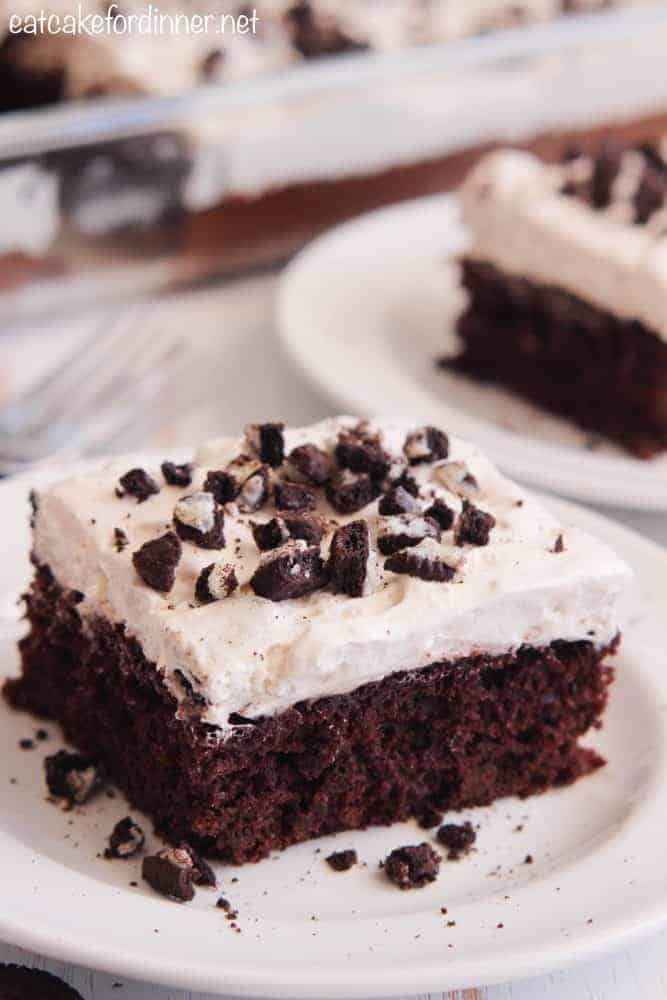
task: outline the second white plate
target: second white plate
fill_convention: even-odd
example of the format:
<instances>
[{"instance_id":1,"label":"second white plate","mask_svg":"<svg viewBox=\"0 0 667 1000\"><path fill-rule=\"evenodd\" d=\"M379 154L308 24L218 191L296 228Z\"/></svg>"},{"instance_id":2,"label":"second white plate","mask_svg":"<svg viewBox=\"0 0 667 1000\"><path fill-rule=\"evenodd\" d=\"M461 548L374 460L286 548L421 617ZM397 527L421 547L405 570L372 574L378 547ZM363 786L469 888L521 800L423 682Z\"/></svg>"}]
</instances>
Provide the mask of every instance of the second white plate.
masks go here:
<instances>
[{"instance_id":1,"label":"second white plate","mask_svg":"<svg viewBox=\"0 0 667 1000\"><path fill-rule=\"evenodd\" d=\"M591 502L647 510L667 510L667 457L642 461L499 388L478 383L436 367L437 358L456 352L455 320L463 302L453 261L467 240L454 195L443 195L421 199L374 212L341 226L315 241L292 262L283 277L277 306L282 340L296 365L340 408L362 414L405 414L428 419L480 445L504 470L527 483Z\"/></svg>"}]
</instances>

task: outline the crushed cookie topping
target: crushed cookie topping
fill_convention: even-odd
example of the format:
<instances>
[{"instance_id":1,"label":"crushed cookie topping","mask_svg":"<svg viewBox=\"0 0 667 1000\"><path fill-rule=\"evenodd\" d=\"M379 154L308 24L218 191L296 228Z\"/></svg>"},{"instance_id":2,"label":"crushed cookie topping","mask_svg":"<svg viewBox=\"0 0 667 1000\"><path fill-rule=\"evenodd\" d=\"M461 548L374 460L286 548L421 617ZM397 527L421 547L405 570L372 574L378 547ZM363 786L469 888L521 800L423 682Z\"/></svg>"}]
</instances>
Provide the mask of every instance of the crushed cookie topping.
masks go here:
<instances>
[{"instance_id":1,"label":"crushed cookie topping","mask_svg":"<svg viewBox=\"0 0 667 1000\"><path fill-rule=\"evenodd\" d=\"M369 531L367 521L357 520L337 529L332 540L330 551L328 567L334 590L346 594L351 597L362 597L367 573L367 567L370 547L369 542Z\"/></svg>"},{"instance_id":2,"label":"crushed cookie topping","mask_svg":"<svg viewBox=\"0 0 667 1000\"><path fill-rule=\"evenodd\" d=\"M119 486L116 491L117 496L120 498L126 495L130 495L136 497L138 503L144 502L152 495L159 493L159 487L153 478L143 468L133 468L120 477L119 482Z\"/></svg>"},{"instance_id":3,"label":"crushed cookie topping","mask_svg":"<svg viewBox=\"0 0 667 1000\"><path fill-rule=\"evenodd\" d=\"M274 490L274 498L276 509L280 511L311 511L316 509L317 503L317 497L313 490L305 485L288 481L280 481L275 483Z\"/></svg>"},{"instance_id":4,"label":"crushed cookie topping","mask_svg":"<svg viewBox=\"0 0 667 1000\"><path fill-rule=\"evenodd\" d=\"M387 518L381 527L378 537L378 549L384 555L391 555L403 549L416 546L427 537L439 541L441 537L441 530L438 522L427 517L406 515L404 514Z\"/></svg>"},{"instance_id":5,"label":"crushed cookie topping","mask_svg":"<svg viewBox=\"0 0 667 1000\"><path fill-rule=\"evenodd\" d=\"M292 540L264 556L249 583L256 595L277 602L306 595L325 586L328 581L328 572L317 546L309 546L301 540Z\"/></svg>"},{"instance_id":6,"label":"crushed cookie topping","mask_svg":"<svg viewBox=\"0 0 667 1000\"><path fill-rule=\"evenodd\" d=\"M380 493L380 489L376 482L366 473L356 474L345 468L335 479L328 483L326 492L327 498L336 511L341 514L350 514L361 510L377 499Z\"/></svg>"},{"instance_id":7,"label":"crushed cookie topping","mask_svg":"<svg viewBox=\"0 0 667 1000\"><path fill-rule=\"evenodd\" d=\"M222 505L234 501L239 491L239 484L237 478L231 473L224 470L213 470L208 472L204 484L203 489L208 492L212 493L215 498L216 502Z\"/></svg>"},{"instance_id":8,"label":"crushed cookie topping","mask_svg":"<svg viewBox=\"0 0 667 1000\"><path fill-rule=\"evenodd\" d=\"M449 442L446 434L432 426L425 426L408 435L405 441L403 449L410 465L415 465L423 463L429 463L447 458L449 453Z\"/></svg>"},{"instance_id":9,"label":"crushed cookie topping","mask_svg":"<svg viewBox=\"0 0 667 1000\"><path fill-rule=\"evenodd\" d=\"M339 434L338 442L335 449L335 457L338 464L342 469L348 469L357 473L366 473L374 480L382 480L387 475L390 465L390 458L386 451L380 445L377 437L369 435L361 426L352 431L344 431Z\"/></svg>"},{"instance_id":10,"label":"crushed cookie topping","mask_svg":"<svg viewBox=\"0 0 667 1000\"><path fill-rule=\"evenodd\" d=\"M244 513L253 513L262 508L268 499L270 492L270 478L268 466L262 465L248 476L240 487L236 500L239 510Z\"/></svg>"},{"instance_id":11,"label":"crushed cookie topping","mask_svg":"<svg viewBox=\"0 0 667 1000\"><path fill-rule=\"evenodd\" d=\"M288 456L288 464L293 467L300 476L313 485L322 486L331 478L334 466L331 456L321 449L313 444L305 444L292 450Z\"/></svg>"},{"instance_id":12,"label":"crushed cookie topping","mask_svg":"<svg viewBox=\"0 0 667 1000\"><path fill-rule=\"evenodd\" d=\"M167 593L172 589L175 579L175 571L181 557L182 549L180 540L174 532L170 531L158 538L144 543L131 557L136 570L143 582L156 591Z\"/></svg>"},{"instance_id":13,"label":"crushed cookie topping","mask_svg":"<svg viewBox=\"0 0 667 1000\"><path fill-rule=\"evenodd\" d=\"M409 491L402 485L398 485L390 488L380 499L378 508L380 515L387 516L405 514L416 514L421 512L422 508L422 504L416 495Z\"/></svg>"},{"instance_id":14,"label":"crushed cookie topping","mask_svg":"<svg viewBox=\"0 0 667 1000\"><path fill-rule=\"evenodd\" d=\"M234 567L228 563L219 562L209 564L200 573L196 583L195 592L196 601L203 604L226 599L239 587Z\"/></svg>"},{"instance_id":15,"label":"crushed cookie topping","mask_svg":"<svg viewBox=\"0 0 667 1000\"><path fill-rule=\"evenodd\" d=\"M175 506L173 516L176 532L182 540L190 542L202 548L211 549L219 549L225 547L224 528L224 514L222 509L216 502L214 495L208 492L200 491L180 499Z\"/></svg>"},{"instance_id":16,"label":"crushed cookie topping","mask_svg":"<svg viewBox=\"0 0 667 1000\"><path fill-rule=\"evenodd\" d=\"M391 556L384 563L385 570L400 575L406 575L420 579L426 582L449 582L454 578L456 570L440 559L432 557L409 550L402 550Z\"/></svg>"},{"instance_id":17,"label":"crushed cookie topping","mask_svg":"<svg viewBox=\"0 0 667 1000\"><path fill-rule=\"evenodd\" d=\"M491 514L481 510L468 501L464 499L462 510L457 522L455 532L456 544L460 546L467 544L479 546L488 545L490 533L495 525L495 519Z\"/></svg>"},{"instance_id":18,"label":"crushed cookie topping","mask_svg":"<svg viewBox=\"0 0 667 1000\"><path fill-rule=\"evenodd\" d=\"M275 469L281 466L284 460L284 423L265 423L263 424L248 424L245 429L245 436L262 462Z\"/></svg>"},{"instance_id":19,"label":"crushed cookie topping","mask_svg":"<svg viewBox=\"0 0 667 1000\"><path fill-rule=\"evenodd\" d=\"M193 465L190 463L177 464L170 461L164 461L161 466L161 470L166 483L171 486L186 487L190 485L192 481Z\"/></svg>"}]
</instances>

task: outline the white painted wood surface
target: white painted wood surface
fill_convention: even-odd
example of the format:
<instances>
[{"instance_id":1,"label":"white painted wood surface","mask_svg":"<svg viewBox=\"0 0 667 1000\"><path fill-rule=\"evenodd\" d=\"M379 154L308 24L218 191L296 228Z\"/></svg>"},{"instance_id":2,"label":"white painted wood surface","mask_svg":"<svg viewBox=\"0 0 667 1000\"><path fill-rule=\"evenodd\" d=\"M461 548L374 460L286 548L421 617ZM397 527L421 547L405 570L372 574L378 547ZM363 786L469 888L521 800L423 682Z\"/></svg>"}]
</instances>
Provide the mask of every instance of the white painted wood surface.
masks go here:
<instances>
[{"instance_id":1,"label":"white painted wood surface","mask_svg":"<svg viewBox=\"0 0 667 1000\"><path fill-rule=\"evenodd\" d=\"M165 411L165 429L159 440L174 445L232 431L251 419L279 417L291 423L306 423L330 414L332 406L304 384L282 355L273 332L272 315L275 278L255 277L217 288L188 293L153 303L142 319L159 329L166 323L180 323L191 334L193 347L207 373L207 384L217 386L212 404L194 409L186 419L173 420L173 414ZM596 1000L656 1000L667 997L667 930L604 958L536 979L450 994L430 994L430 1000ZM213 995L179 991L139 983L58 962L0 943L0 960L44 968L65 979L87 1000L213 1000ZM94 320L92 316L76 323L74 333L69 322L59 335L43 326L0 333L0 371L8 372L9 390L23 383L28 369L34 369L36 357L43 366L64 349L68 340L85 331ZM667 516L605 510L608 514L662 544L667 544Z\"/></svg>"}]
</instances>

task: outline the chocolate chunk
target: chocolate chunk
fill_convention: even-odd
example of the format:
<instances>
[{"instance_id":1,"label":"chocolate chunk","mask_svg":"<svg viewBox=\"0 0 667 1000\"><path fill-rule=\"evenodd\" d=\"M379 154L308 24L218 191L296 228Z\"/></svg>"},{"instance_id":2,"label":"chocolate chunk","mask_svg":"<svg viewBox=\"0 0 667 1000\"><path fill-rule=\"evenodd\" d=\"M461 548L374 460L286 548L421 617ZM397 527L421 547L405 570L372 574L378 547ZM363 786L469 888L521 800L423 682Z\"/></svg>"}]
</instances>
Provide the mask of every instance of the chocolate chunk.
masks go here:
<instances>
[{"instance_id":1,"label":"chocolate chunk","mask_svg":"<svg viewBox=\"0 0 667 1000\"><path fill-rule=\"evenodd\" d=\"M351 597L362 597L366 577L369 552L369 533L367 523L363 520L356 520L337 529L332 540L328 564L332 584L335 590L346 594Z\"/></svg>"},{"instance_id":2,"label":"chocolate chunk","mask_svg":"<svg viewBox=\"0 0 667 1000\"><path fill-rule=\"evenodd\" d=\"M210 865L195 849L190 846L182 843L179 847L188 851L192 859L194 870L194 883L199 886L216 888L217 884L217 879L214 871Z\"/></svg>"},{"instance_id":3,"label":"chocolate chunk","mask_svg":"<svg viewBox=\"0 0 667 1000\"><path fill-rule=\"evenodd\" d=\"M14 964L0 964L0 1000L83 1000L80 994L59 978L47 972Z\"/></svg>"},{"instance_id":4,"label":"chocolate chunk","mask_svg":"<svg viewBox=\"0 0 667 1000\"><path fill-rule=\"evenodd\" d=\"M147 542L143 545L133 554L132 559L135 569L143 581L151 588L164 593L169 592L174 584L176 568L181 558L182 548L180 540L174 532L170 531L160 537Z\"/></svg>"},{"instance_id":5,"label":"chocolate chunk","mask_svg":"<svg viewBox=\"0 0 667 1000\"><path fill-rule=\"evenodd\" d=\"M398 477L394 477L391 482L391 486L395 488L401 487L408 493L415 498L419 498L419 486L415 478L409 473L407 468L404 468Z\"/></svg>"},{"instance_id":6,"label":"chocolate chunk","mask_svg":"<svg viewBox=\"0 0 667 1000\"><path fill-rule=\"evenodd\" d=\"M496 522L492 515L479 509L465 499L456 527L455 536L457 545L461 546L466 543L478 546L488 545L490 533Z\"/></svg>"},{"instance_id":7,"label":"chocolate chunk","mask_svg":"<svg viewBox=\"0 0 667 1000\"><path fill-rule=\"evenodd\" d=\"M267 465L262 465L247 477L241 486L237 498L237 504L240 511L244 513L250 513L255 512L261 508L268 498L270 490L270 482L269 471Z\"/></svg>"},{"instance_id":8,"label":"chocolate chunk","mask_svg":"<svg viewBox=\"0 0 667 1000\"><path fill-rule=\"evenodd\" d=\"M367 473L373 480L381 480L386 476L389 469L390 457L377 441L359 432L341 432L335 450L335 457L340 467L359 473Z\"/></svg>"},{"instance_id":9,"label":"chocolate chunk","mask_svg":"<svg viewBox=\"0 0 667 1000\"><path fill-rule=\"evenodd\" d=\"M126 473L119 479L120 489L116 491L119 497L128 494L136 497L139 503L146 501L150 495L159 493L159 488L155 481L144 469L138 468L133 468Z\"/></svg>"},{"instance_id":10,"label":"chocolate chunk","mask_svg":"<svg viewBox=\"0 0 667 1000\"><path fill-rule=\"evenodd\" d=\"M274 490L275 504L277 511L295 511L314 510L317 505L317 499L314 493L309 487L302 484L291 482L276 482Z\"/></svg>"},{"instance_id":11,"label":"chocolate chunk","mask_svg":"<svg viewBox=\"0 0 667 1000\"><path fill-rule=\"evenodd\" d=\"M302 541L291 541L263 558L250 581L251 587L258 596L274 601L281 601L299 597L321 588L328 582L328 573L317 546L308 546Z\"/></svg>"},{"instance_id":12,"label":"chocolate chunk","mask_svg":"<svg viewBox=\"0 0 667 1000\"><path fill-rule=\"evenodd\" d=\"M393 487L380 498L378 509L380 514L384 516L389 516L403 514L418 514L421 510L421 505L417 497L407 490L401 484Z\"/></svg>"},{"instance_id":13,"label":"chocolate chunk","mask_svg":"<svg viewBox=\"0 0 667 1000\"><path fill-rule=\"evenodd\" d=\"M425 516L437 522L442 530L445 531L452 527L455 516L454 512L441 498L436 498L429 508L425 512Z\"/></svg>"},{"instance_id":14,"label":"chocolate chunk","mask_svg":"<svg viewBox=\"0 0 667 1000\"><path fill-rule=\"evenodd\" d=\"M358 859L356 850L349 849L335 852L326 857L327 864L336 872L342 872L348 870L357 864Z\"/></svg>"},{"instance_id":15,"label":"chocolate chunk","mask_svg":"<svg viewBox=\"0 0 667 1000\"><path fill-rule=\"evenodd\" d=\"M161 466L161 470L165 480L168 485L182 487L186 487L190 485L192 481L193 466L191 463L177 464L170 461L164 461Z\"/></svg>"},{"instance_id":16,"label":"chocolate chunk","mask_svg":"<svg viewBox=\"0 0 667 1000\"><path fill-rule=\"evenodd\" d=\"M212 493L217 503L221 505L231 502L236 498L239 490L239 485L235 476L223 470L213 470L208 473L204 482L204 491Z\"/></svg>"},{"instance_id":17,"label":"chocolate chunk","mask_svg":"<svg viewBox=\"0 0 667 1000\"><path fill-rule=\"evenodd\" d=\"M254 540L257 546L260 551L267 551L278 547L288 541L290 533L283 519L275 517L262 524L251 522L251 528Z\"/></svg>"},{"instance_id":18,"label":"chocolate chunk","mask_svg":"<svg viewBox=\"0 0 667 1000\"><path fill-rule=\"evenodd\" d=\"M418 817L418 823L421 828L426 829L431 829L442 824L442 812L431 805L428 805L423 808Z\"/></svg>"},{"instance_id":19,"label":"chocolate chunk","mask_svg":"<svg viewBox=\"0 0 667 1000\"><path fill-rule=\"evenodd\" d=\"M310 0L298 0L283 14L290 33L293 46L306 59L364 49L368 47L366 42L351 37L339 26L335 18L328 12L315 11Z\"/></svg>"},{"instance_id":20,"label":"chocolate chunk","mask_svg":"<svg viewBox=\"0 0 667 1000\"><path fill-rule=\"evenodd\" d=\"M326 494L330 503L339 514L351 514L365 507L376 499L380 491L377 485L367 473L356 475L349 470L345 470L327 485Z\"/></svg>"},{"instance_id":21,"label":"chocolate chunk","mask_svg":"<svg viewBox=\"0 0 667 1000\"><path fill-rule=\"evenodd\" d=\"M449 823L441 826L436 835L437 841L447 849L447 860L457 860L469 852L476 839L476 834L470 822L466 821L462 824Z\"/></svg>"},{"instance_id":22,"label":"chocolate chunk","mask_svg":"<svg viewBox=\"0 0 667 1000\"><path fill-rule=\"evenodd\" d=\"M403 549L413 547L417 545L426 538L432 538L439 542L441 534L440 526L436 521L426 517L413 516L404 514L389 518L381 526L377 541L380 552L384 555L391 555Z\"/></svg>"},{"instance_id":23,"label":"chocolate chunk","mask_svg":"<svg viewBox=\"0 0 667 1000\"><path fill-rule=\"evenodd\" d=\"M440 560L421 555L417 553L406 551L401 551L389 557L384 563L384 569L397 574L408 575L430 582L448 582L454 577L456 570Z\"/></svg>"},{"instance_id":24,"label":"chocolate chunk","mask_svg":"<svg viewBox=\"0 0 667 1000\"><path fill-rule=\"evenodd\" d=\"M82 754L60 750L56 754L46 757L44 763L46 783L50 794L55 798L63 800L70 805L85 803L102 786L103 780L101 769L92 757Z\"/></svg>"},{"instance_id":25,"label":"chocolate chunk","mask_svg":"<svg viewBox=\"0 0 667 1000\"><path fill-rule=\"evenodd\" d=\"M402 890L423 887L437 878L441 860L440 856L425 842L418 845L401 847L392 851L385 860L382 866L389 880Z\"/></svg>"},{"instance_id":26,"label":"chocolate chunk","mask_svg":"<svg viewBox=\"0 0 667 1000\"><path fill-rule=\"evenodd\" d=\"M224 599L230 596L238 588L238 582L234 568L231 564L219 562L209 564L200 573L196 582L195 593L196 600L202 604Z\"/></svg>"},{"instance_id":27,"label":"chocolate chunk","mask_svg":"<svg viewBox=\"0 0 667 1000\"><path fill-rule=\"evenodd\" d=\"M286 512L281 515L281 519L285 525L290 537L294 539L306 541L310 545L319 545L325 533L325 521L320 517L313 514L297 512Z\"/></svg>"},{"instance_id":28,"label":"chocolate chunk","mask_svg":"<svg viewBox=\"0 0 667 1000\"><path fill-rule=\"evenodd\" d=\"M143 848L145 841L145 837L142 829L129 815L116 824L109 837L109 846L105 851L105 858L127 858L133 856Z\"/></svg>"},{"instance_id":29,"label":"chocolate chunk","mask_svg":"<svg viewBox=\"0 0 667 1000\"><path fill-rule=\"evenodd\" d=\"M194 883L195 871L192 858L187 848L176 848L168 847L155 854L144 858L142 864L142 876L155 891L171 899L188 902L195 897Z\"/></svg>"},{"instance_id":30,"label":"chocolate chunk","mask_svg":"<svg viewBox=\"0 0 667 1000\"><path fill-rule=\"evenodd\" d=\"M437 461L447 458L449 451L449 443L447 435L437 428L430 426L424 426L407 436L403 449L410 465Z\"/></svg>"},{"instance_id":31,"label":"chocolate chunk","mask_svg":"<svg viewBox=\"0 0 667 1000\"><path fill-rule=\"evenodd\" d=\"M264 424L250 424L245 429L246 437L262 462L274 468L280 467L284 460L284 423L266 423Z\"/></svg>"},{"instance_id":32,"label":"chocolate chunk","mask_svg":"<svg viewBox=\"0 0 667 1000\"><path fill-rule=\"evenodd\" d=\"M331 457L325 452L313 444L305 444L292 450L288 457L288 461L303 478L314 485L322 486L331 478L333 470L333 463Z\"/></svg>"},{"instance_id":33,"label":"chocolate chunk","mask_svg":"<svg viewBox=\"0 0 667 1000\"><path fill-rule=\"evenodd\" d=\"M558 535L554 544L553 551L556 554L561 554L565 549L564 538L562 533Z\"/></svg>"},{"instance_id":34,"label":"chocolate chunk","mask_svg":"<svg viewBox=\"0 0 667 1000\"><path fill-rule=\"evenodd\" d=\"M212 493L201 491L181 498L175 506L173 516L176 532L182 540L191 542L200 548L209 549L220 549L225 547L224 526L224 513L222 509L217 503Z\"/></svg>"},{"instance_id":35,"label":"chocolate chunk","mask_svg":"<svg viewBox=\"0 0 667 1000\"><path fill-rule=\"evenodd\" d=\"M114 544L117 552L120 553L126 548L129 543L128 535L121 529L116 527L114 530Z\"/></svg>"}]
</instances>

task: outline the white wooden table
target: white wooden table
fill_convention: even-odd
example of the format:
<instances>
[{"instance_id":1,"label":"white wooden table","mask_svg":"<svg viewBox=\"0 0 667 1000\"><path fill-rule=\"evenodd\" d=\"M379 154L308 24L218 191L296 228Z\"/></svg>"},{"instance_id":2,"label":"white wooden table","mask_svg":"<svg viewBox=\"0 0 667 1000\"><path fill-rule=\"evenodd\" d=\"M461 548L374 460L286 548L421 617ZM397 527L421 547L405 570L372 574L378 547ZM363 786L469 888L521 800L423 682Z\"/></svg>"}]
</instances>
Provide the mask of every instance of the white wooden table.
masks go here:
<instances>
[{"instance_id":1,"label":"white wooden table","mask_svg":"<svg viewBox=\"0 0 667 1000\"><path fill-rule=\"evenodd\" d=\"M159 442L175 446L234 431L249 420L279 418L291 423L307 423L330 414L332 405L305 385L280 352L272 327L275 278L255 277L214 289L205 289L154 302L142 319L160 328L167 323L183 323L183 330L191 331L193 349L201 354L203 370L217 387L214 405L194 409L186 419L167 420ZM431 1000L442 1000L450 996L460 1000L657 1000L667 997L667 931L602 959L537 979L451 994L431 994ZM213 996L160 988L58 962L0 943L0 961L12 961L44 968L65 979L88 1000L213 1000ZM22 383L27 367L34 367L36 357L43 365L62 348L53 332L33 323L30 329L0 333L0 370L9 371L9 386ZM667 516L607 510L603 512L667 546ZM89 330L91 318L84 317L75 324L67 320L68 339Z\"/></svg>"}]
</instances>

